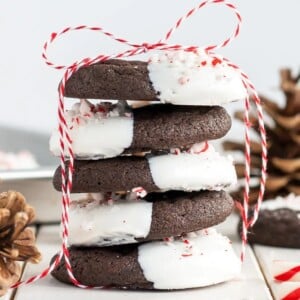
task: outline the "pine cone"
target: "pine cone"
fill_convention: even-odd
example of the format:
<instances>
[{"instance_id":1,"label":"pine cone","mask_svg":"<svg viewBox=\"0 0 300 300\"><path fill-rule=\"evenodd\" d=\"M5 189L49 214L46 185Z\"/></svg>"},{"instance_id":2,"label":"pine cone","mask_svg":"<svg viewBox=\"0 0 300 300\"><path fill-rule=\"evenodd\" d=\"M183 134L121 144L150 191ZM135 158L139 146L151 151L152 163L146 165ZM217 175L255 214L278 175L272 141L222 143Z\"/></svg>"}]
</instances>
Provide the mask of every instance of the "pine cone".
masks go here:
<instances>
[{"instance_id":1,"label":"pine cone","mask_svg":"<svg viewBox=\"0 0 300 300\"><path fill-rule=\"evenodd\" d=\"M35 245L35 236L31 228L27 227L33 220L35 216L35 213L33 208L27 204L23 195L14 191L9 191L0 194L0 295L3 295L10 286L19 280L21 273L21 267L17 261L22 261L36 263L40 261L41 257L40 253Z\"/></svg>"},{"instance_id":2,"label":"pine cone","mask_svg":"<svg viewBox=\"0 0 300 300\"><path fill-rule=\"evenodd\" d=\"M273 125L266 124L268 151L268 175L266 185L265 199L269 199L274 198L279 195L286 195L291 192L300 196L300 83L300 74L296 77L292 77L291 70L287 69L280 70L281 80L281 88L285 95L286 99L286 103L284 108L280 108L275 102L263 96L260 97L265 111L274 122ZM260 153L261 147L259 143L253 142L251 145L251 169L250 167L251 178L259 177L261 163ZM244 151L244 144L231 141L227 141L223 143L224 150ZM259 132L258 120L256 116L250 114L250 121L253 126L253 130ZM258 185L252 188L250 194L250 202L255 202L259 189ZM237 173L239 178L244 177L244 163L237 163L236 166ZM232 194L237 200L242 200L243 194L243 187ZM243 121L243 112L239 111L234 114L236 119Z\"/></svg>"}]
</instances>

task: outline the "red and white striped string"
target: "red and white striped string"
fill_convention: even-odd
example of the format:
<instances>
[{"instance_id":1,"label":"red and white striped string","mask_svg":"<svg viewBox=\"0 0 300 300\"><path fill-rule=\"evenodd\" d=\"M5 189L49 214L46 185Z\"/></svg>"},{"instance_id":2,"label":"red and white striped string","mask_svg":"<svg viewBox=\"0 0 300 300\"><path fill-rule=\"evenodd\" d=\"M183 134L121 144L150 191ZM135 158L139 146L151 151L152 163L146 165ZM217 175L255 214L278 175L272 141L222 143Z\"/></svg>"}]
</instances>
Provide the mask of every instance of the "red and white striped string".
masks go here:
<instances>
[{"instance_id":1,"label":"red and white striped string","mask_svg":"<svg viewBox=\"0 0 300 300\"><path fill-rule=\"evenodd\" d=\"M280 282L283 282L288 281L297 274L300 273L300 265L297 265L281 273L274 276L274 279ZM300 299L300 287L294 290L293 290L283 297L282 300L289 300Z\"/></svg>"},{"instance_id":2,"label":"red and white striped string","mask_svg":"<svg viewBox=\"0 0 300 300\"><path fill-rule=\"evenodd\" d=\"M75 285L82 288L92 288L82 284L74 276L70 262L70 255L68 250L69 220L69 215L70 195L72 188L72 177L74 170L74 156L72 148L72 141L69 135L69 130L66 123L64 101L65 86L68 79L81 67L108 60L114 58L123 58L149 52L155 50L160 51L164 50L173 51L179 50L190 51L196 51L200 49L206 51L208 55L214 56L212 51L226 46L232 42L239 34L242 21L241 15L234 5L224 0L207 0L202 2L182 16L166 34L164 38L153 44L148 43L134 44L122 38L117 37L100 27L82 25L74 27L68 27L59 32L52 33L48 41L44 44L42 56L48 66L58 70L65 70L64 74L59 86L58 94L59 102L58 109L59 129L60 137L62 193L62 214L61 218L62 226L62 242L61 249L54 262L47 268L39 274L21 282L16 283L13 287L17 287L23 284L29 284L47 276L59 263L63 257L67 271L71 281ZM248 95L245 101L245 150L246 158L245 162L246 166L245 177L245 191L243 204L238 206L242 216L243 223L241 259L243 260L245 255L245 249L247 242L247 232L249 227L253 226L257 218L261 203L263 199L266 177L267 151L266 140L261 103L254 86L246 74L241 71L239 67L223 57L223 61L229 66L233 68L239 73L244 86L248 91ZM218 4L223 5L234 13L237 20L236 27L230 36L220 43L202 47L198 46L185 46L178 44L167 44L168 40L181 25L186 20L208 4ZM88 57L76 62L69 66L56 64L49 60L47 55L48 47L61 36L70 32L80 30L89 30L99 32L109 37L118 42L129 46L129 49L123 52L112 54L100 54L92 58ZM258 117L260 134L262 142L262 162L260 191L254 211L253 217L249 220L248 215L249 184L250 172L250 143L249 130L250 124L249 120L250 98L250 94L256 106ZM66 153L69 159L67 164L65 158Z\"/></svg>"},{"instance_id":3,"label":"red and white striped string","mask_svg":"<svg viewBox=\"0 0 300 300\"><path fill-rule=\"evenodd\" d=\"M281 300L296 300L300 299L300 288L295 288L297 289L293 290L282 298Z\"/></svg>"}]
</instances>

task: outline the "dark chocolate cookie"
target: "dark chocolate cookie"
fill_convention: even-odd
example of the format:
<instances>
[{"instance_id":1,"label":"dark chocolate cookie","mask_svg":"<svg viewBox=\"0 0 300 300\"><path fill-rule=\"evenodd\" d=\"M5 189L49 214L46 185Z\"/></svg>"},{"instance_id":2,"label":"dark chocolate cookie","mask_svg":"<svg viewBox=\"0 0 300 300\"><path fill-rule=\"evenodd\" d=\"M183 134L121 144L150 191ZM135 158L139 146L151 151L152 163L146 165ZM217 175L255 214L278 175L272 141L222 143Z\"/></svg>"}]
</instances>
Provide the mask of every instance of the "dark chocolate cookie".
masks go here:
<instances>
[{"instance_id":1,"label":"dark chocolate cookie","mask_svg":"<svg viewBox=\"0 0 300 300\"><path fill-rule=\"evenodd\" d=\"M187 192L172 191L164 193L151 193L141 200L130 201L122 200L117 200L113 205L103 204L98 204L94 202L84 205L79 202L74 202L70 209L69 241L70 245L83 246L108 246L146 241L157 240L172 236L179 236L192 231L197 231L221 223L232 212L233 206L233 200L225 191L209 191L186 193ZM131 230L136 227L139 231ZM153 204L145 203L144 201L150 202Z\"/></svg>"},{"instance_id":2,"label":"dark chocolate cookie","mask_svg":"<svg viewBox=\"0 0 300 300\"><path fill-rule=\"evenodd\" d=\"M157 94L153 88L149 78L147 67L147 63L142 61L130 61L113 59L104 62L91 65L87 67L82 67L75 73L71 77L66 83L65 90L65 96L67 97L96 99L141 100L156 100Z\"/></svg>"},{"instance_id":3,"label":"dark chocolate cookie","mask_svg":"<svg viewBox=\"0 0 300 300\"><path fill-rule=\"evenodd\" d=\"M161 239L168 236L177 236L188 232L195 231L213 226L222 222L231 214L234 204L232 199L225 191L206 191L189 193L174 191L163 193L153 193L146 196L145 200L154 202L153 205L151 228L146 240L152 240Z\"/></svg>"},{"instance_id":4,"label":"dark chocolate cookie","mask_svg":"<svg viewBox=\"0 0 300 300\"><path fill-rule=\"evenodd\" d=\"M233 250L230 240L218 233L212 227L204 230L190 233L180 238L170 239L163 241L157 241L139 244L134 244L100 248L102 247L73 247L69 248L70 254L70 261L75 278L81 283L86 285L133 289L145 289L174 290L201 287L211 285L229 280L237 276L240 272L241 262ZM66 283L70 283L64 262L62 260L51 274L57 279Z\"/></svg>"},{"instance_id":5,"label":"dark chocolate cookie","mask_svg":"<svg viewBox=\"0 0 300 300\"><path fill-rule=\"evenodd\" d=\"M126 151L130 153L139 150L162 150L190 145L207 140L211 140L221 138L228 132L231 127L231 119L224 108L217 106L200 106L196 107L188 106L178 106L166 105L152 105L139 108L133 110L134 122L134 131L132 144Z\"/></svg>"},{"instance_id":6,"label":"dark chocolate cookie","mask_svg":"<svg viewBox=\"0 0 300 300\"><path fill-rule=\"evenodd\" d=\"M299 210L298 212L294 210L286 208L280 208L273 210L263 209L259 212L259 216L257 221L253 227L250 231L248 235L248 239L250 243L255 243L272 246L294 248L300 248L300 227ZM241 229L241 221L238 228Z\"/></svg>"},{"instance_id":7,"label":"dark chocolate cookie","mask_svg":"<svg viewBox=\"0 0 300 300\"><path fill-rule=\"evenodd\" d=\"M169 151L172 148L188 148L193 144L220 138L228 132L231 126L231 119L224 108L217 106L179 106L158 104L156 105L150 105L132 110L132 117L116 116L99 118L95 117L96 113L91 112L87 113L82 113L80 121L74 121L77 119L72 117L73 121L69 126L69 131L73 144L73 150L74 154L77 159L93 159L114 157L118 155L127 154L133 154L141 152ZM50 140L50 149L54 155L60 156L59 130L55 130ZM79 104L80 108L89 111L87 108L94 109L91 103L84 101ZM119 131L115 125L119 122ZM69 115L76 113L74 109ZM111 130L111 135L105 134ZM85 139L85 143L81 142Z\"/></svg>"},{"instance_id":8,"label":"dark chocolate cookie","mask_svg":"<svg viewBox=\"0 0 300 300\"><path fill-rule=\"evenodd\" d=\"M246 95L246 90L243 85L240 75L223 61L218 60L217 65L215 59L211 56L203 52L172 51L170 52L163 52L150 58L148 62L118 60L114 59L80 68L76 73L74 73L66 83L66 89L65 93L66 97L85 98L127 100L159 100L166 103L171 103L177 105L213 105L224 104L236 100L243 99Z\"/></svg>"},{"instance_id":9,"label":"dark chocolate cookie","mask_svg":"<svg viewBox=\"0 0 300 300\"><path fill-rule=\"evenodd\" d=\"M198 154L183 153L177 154L166 154L147 157L138 157L128 156L118 157L102 160L75 160L74 168L72 193L90 193L120 191L129 191L137 187L142 187L148 192L153 192L161 190L179 190L188 191L211 190L221 190L235 183L236 181L236 173L232 162L229 158L220 156L209 144L207 150ZM59 166L54 175L53 181L55 189L61 190L61 169ZM221 173L219 167L222 164L222 171Z\"/></svg>"},{"instance_id":10,"label":"dark chocolate cookie","mask_svg":"<svg viewBox=\"0 0 300 300\"><path fill-rule=\"evenodd\" d=\"M70 255L70 259L75 277L83 284L93 286L118 287L125 288L129 288L133 289L138 288L153 289L153 284L147 281L138 262L138 247L135 243L134 245L126 245L102 248L98 247L83 248L69 247ZM68 274L67 274L64 262L61 262L58 266L52 273L52 276L61 281L67 283L71 283Z\"/></svg>"}]
</instances>

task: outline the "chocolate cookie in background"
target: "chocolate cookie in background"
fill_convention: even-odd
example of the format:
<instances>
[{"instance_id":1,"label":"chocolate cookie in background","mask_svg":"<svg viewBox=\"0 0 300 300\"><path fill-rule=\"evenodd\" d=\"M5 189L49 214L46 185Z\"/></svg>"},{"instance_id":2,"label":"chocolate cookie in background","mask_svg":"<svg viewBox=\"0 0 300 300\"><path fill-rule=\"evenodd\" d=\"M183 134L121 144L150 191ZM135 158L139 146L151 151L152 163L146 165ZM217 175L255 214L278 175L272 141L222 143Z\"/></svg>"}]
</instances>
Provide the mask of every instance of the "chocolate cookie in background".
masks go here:
<instances>
[{"instance_id":1,"label":"chocolate cookie in background","mask_svg":"<svg viewBox=\"0 0 300 300\"><path fill-rule=\"evenodd\" d=\"M153 192L161 190L181 190L188 191L211 190L221 190L236 183L236 175L232 160L228 157L222 156L209 144L203 143L195 145L188 151L175 154L152 155L145 157L126 156L99 160L75 160L72 192L76 193L89 192L94 193L98 192L127 191L139 186L143 187L148 192ZM61 190L61 169L59 166L54 175L53 181L55 189Z\"/></svg>"},{"instance_id":2,"label":"chocolate cookie in background","mask_svg":"<svg viewBox=\"0 0 300 300\"><path fill-rule=\"evenodd\" d=\"M231 213L233 209L233 201L231 197L223 191L206 191L189 193L178 191L172 191L163 193L151 193L140 200L135 193L126 194L121 196L117 194L108 195L102 194L89 194L87 199L80 201L73 201L70 206L69 237L68 241L70 246L108 246L163 239L166 237L183 235L188 232L197 231L220 223L226 219Z\"/></svg>"},{"instance_id":3,"label":"chocolate cookie in background","mask_svg":"<svg viewBox=\"0 0 300 300\"><path fill-rule=\"evenodd\" d=\"M75 103L71 109L66 112L66 119L73 145L73 151L76 158L81 159L94 159L114 157L125 152L129 154L141 151L147 151L168 150L172 148L177 148L186 147L193 144L209 140L217 139L222 137L228 132L231 127L231 120L225 109L219 106L204 106L198 107L166 105L159 104L146 106L132 109L127 105L125 101L119 101L116 105L109 102L102 102L97 104L93 104L86 100L82 100L79 102ZM59 157L60 153L59 133L57 129L52 135L50 142L50 150L55 155Z\"/></svg>"},{"instance_id":4,"label":"chocolate cookie in background","mask_svg":"<svg viewBox=\"0 0 300 300\"><path fill-rule=\"evenodd\" d=\"M294 248L300 248L300 196L295 196L293 193L285 197L278 197L272 200L266 200L262 203L258 219L247 236L250 243L254 243L271 246ZM239 231L241 228L241 221L239 225Z\"/></svg>"},{"instance_id":5,"label":"chocolate cookie in background","mask_svg":"<svg viewBox=\"0 0 300 300\"><path fill-rule=\"evenodd\" d=\"M81 68L75 73L71 77L66 83L66 89L65 96L77 98L104 99L133 100L159 100L164 103L169 103L179 105L219 105L238 100L244 99L247 93L244 87L238 72L229 66L216 56L212 58L204 52L196 52L173 51L152 55L148 62L137 61L111 60Z\"/></svg>"},{"instance_id":6,"label":"chocolate cookie in background","mask_svg":"<svg viewBox=\"0 0 300 300\"><path fill-rule=\"evenodd\" d=\"M94 286L104 286L120 288L139 289L174 290L208 286L233 279L240 271L241 266L240 261L233 251L230 240L215 231L216 230L212 228L196 232L190 233L182 237L163 241L108 247L70 248L70 260L73 270L75 276L82 284ZM54 277L63 282L70 283L70 281L63 260L52 273Z\"/></svg>"}]
</instances>

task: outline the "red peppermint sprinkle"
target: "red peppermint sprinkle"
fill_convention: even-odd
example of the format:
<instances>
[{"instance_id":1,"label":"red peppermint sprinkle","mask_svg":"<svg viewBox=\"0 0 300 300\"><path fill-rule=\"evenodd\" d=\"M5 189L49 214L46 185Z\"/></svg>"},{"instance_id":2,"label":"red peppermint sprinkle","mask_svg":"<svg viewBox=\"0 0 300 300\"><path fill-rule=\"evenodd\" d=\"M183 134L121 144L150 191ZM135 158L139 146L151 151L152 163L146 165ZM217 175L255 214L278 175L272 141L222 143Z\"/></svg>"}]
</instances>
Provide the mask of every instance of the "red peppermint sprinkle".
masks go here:
<instances>
[{"instance_id":1,"label":"red peppermint sprinkle","mask_svg":"<svg viewBox=\"0 0 300 300\"><path fill-rule=\"evenodd\" d=\"M184 257L188 257L194 255L191 253L184 253L180 256Z\"/></svg>"},{"instance_id":2,"label":"red peppermint sprinkle","mask_svg":"<svg viewBox=\"0 0 300 300\"><path fill-rule=\"evenodd\" d=\"M186 84L189 80L189 79L185 77L181 77L178 79L178 83L182 85Z\"/></svg>"},{"instance_id":3,"label":"red peppermint sprinkle","mask_svg":"<svg viewBox=\"0 0 300 300\"><path fill-rule=\"evenodd\" d=\"M200 154L207 151L209 149L209 145L207 141L206 142L205 140L204 145L201 149L197 149L200 147L200 144L196 144L192 145L190 149L187 150L187 153L198 154Z\"/></svg>"},{"instance_id":4,"label":"red peppermint sprinkle","mask_svg":"<svg viewBox=\"0 0 300 300\"><path fill-rule=\"evenodd\" d=\"M171 154L178 155L182 152L181 151L179 148L171 148L170 151Z\"/></svg>"},{"instance_id":5,"label":"red peppermint sprinkle","mask_svg":"<svg viewBox=\"0 0 300 300\"><path fill-rule=\"evenodd\" d=\"M205 143L204 148L198 153L206 152L208 150L209 146L208 142L206 140Z\"/></svg>"},{"instance_id":6,"label":"red peppermint sprinkle","mask_svg":"<svg viewBox=\"0 0 300 300\"><path fill-rule=\"evenodd\" d=\"M175 148L173 151L175 152L172 152L176 155L178 155L182 152L181 151L179 148Z\"/></svg>"},{"instance_id":7,"label":"red peppermint sprinkle","mask_svg":"<svg viewBox=\"0 0 300 300\"><path fill-rule=\"evenodd\" d=\"M132 191L132 192L137 194L137 196L143 198L147 195L147 191L142 187L135 187L137 188L133 188Z\"/></svg>"},{"instance_id":8,"label":"red peppermint sprinkle","mask_svg":"<svg viewBox=\"0 0 300 300\"><path fill-rule=\"evenodd\" d=\"M218 58L215 57L212 61L212 65L215 66L218 64L221 64L222 62L222 60Z\"/></svg>"},{"instance_id":9,"label":"red peppermint sprinkle","mask_svg":"<svg viewBox=\"0 0 300 300\"><path fill-rule=\"evenodd\" d=\"M97 112L107 113L106 112L105 106L104 108L102 105L97 105Z\"/></svg>"},{"instance_id":10,"label":"red peppermint sprinkle","mask_svg":"<svg viewBox=\"0 0 300 300\"><path fill-rule=\"evenodd\" d=\"M164 240L164 242L169 243L174 241L174 238L172 237L166 237L162 240Z\"/></svg>"}]
</instances>

